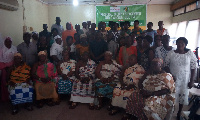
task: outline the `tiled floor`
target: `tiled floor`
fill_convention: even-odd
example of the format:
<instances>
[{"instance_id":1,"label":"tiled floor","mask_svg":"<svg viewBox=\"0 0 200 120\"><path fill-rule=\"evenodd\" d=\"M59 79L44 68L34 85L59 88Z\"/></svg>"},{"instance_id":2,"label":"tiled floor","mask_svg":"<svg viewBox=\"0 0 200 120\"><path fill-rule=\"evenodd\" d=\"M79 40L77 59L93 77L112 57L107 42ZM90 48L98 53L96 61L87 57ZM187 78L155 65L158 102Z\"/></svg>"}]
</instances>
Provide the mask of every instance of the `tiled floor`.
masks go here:
<instances>
[{"instance_id":1,"label":"tiled floor","mask_svg":"<svg viewBox=\"0 0 200 120\"><path fill-rule=\"evenodd\" d=\"M110 116L109 117L108 112L105 107L100 110L89 110L87 104L79 104L76 108L72 110L68 108L69 106L66 101L62 101L60 105L55 106L51 107L45 105L43 108L39 109L35 107L34 106L34 110L30 112L24 109L23 106L20 106L20 110L18 114L14 115L11 115L10 103L0 103L0 120L120 120L123 114L124 113L118 113L118 114L114 116ZM177 110L177 108L173 116L172 120L176 120L175 114ZM185 105L184 110L186 110L189 108L186 106Z\"/></svg>"}]
</instances>

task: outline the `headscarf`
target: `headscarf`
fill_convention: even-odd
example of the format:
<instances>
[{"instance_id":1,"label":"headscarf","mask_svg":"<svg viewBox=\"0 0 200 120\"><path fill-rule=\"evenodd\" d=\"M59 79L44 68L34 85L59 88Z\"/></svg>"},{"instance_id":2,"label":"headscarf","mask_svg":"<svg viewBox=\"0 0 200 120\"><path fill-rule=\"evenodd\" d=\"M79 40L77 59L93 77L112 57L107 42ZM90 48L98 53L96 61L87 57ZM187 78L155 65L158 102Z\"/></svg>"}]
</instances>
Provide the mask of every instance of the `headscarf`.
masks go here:
<instances>
[{"instance_id":1,"label":"headscarf","mask_svg":"<svg viewBox=\"0 0 200 120\"><path fill-rule=\"evenodd\" d=\"M15 53L14 56L15 58L17 56L22 58L22 55L19 53Z\"/></svg>"},{"instance_id":2,"label":"headscarf","mask_svg":"<svg viewBox=\"0 0 200 120\"><path fill-rule=\"evenodd\" d=\"M105 54L113 55L112 54L112 52L108 51L106 51Z\"/></svg>"},{"instance_id":3,"label":"headscarf","mask_svg":"<svg viewBox=\"0 0 200 120\"><path fill-rule=\"evenodd\" d=\"M54 41L55 40L59 38L62 38L58 35L54 37Z\"/></svg>"},{"instance_id":4,"label":"headscarf","mask_svg":"<svg viewBox=\"0 0 200 120\"><path fill-rule=\"evenodd\" d=\"M48 54L44 51L40 51L38 54L38 56L42 55L46 55Z\"/></svg>"},{"instance_id":5,"label":"headscarf","mask_svg":"<svg viewBox=\"0 0 200 120\"><path fill-rule=\"evenodd\" d=\"M4 41L7 40L13 41L12 40L12 38L8 36L7 36Z\"/></svg>"},{"instance_id":6,"label":"headscarf","mask_svg":"<svg viewBox=\"0 0 200 120\"><path fill-rule=\"evenodd\" d=\"M32 35L37 34L39 33L35 31L34 32L33 30Z\"/></svg>"}]
</instances>

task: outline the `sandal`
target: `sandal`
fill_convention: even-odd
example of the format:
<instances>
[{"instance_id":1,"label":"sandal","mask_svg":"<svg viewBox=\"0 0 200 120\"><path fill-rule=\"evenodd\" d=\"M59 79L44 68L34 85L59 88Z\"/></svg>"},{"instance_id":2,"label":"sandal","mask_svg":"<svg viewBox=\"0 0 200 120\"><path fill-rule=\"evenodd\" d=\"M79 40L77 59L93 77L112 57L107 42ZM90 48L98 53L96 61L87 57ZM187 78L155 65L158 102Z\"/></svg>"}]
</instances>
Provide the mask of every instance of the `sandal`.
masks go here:
<instances>
[{"instance_id":1,"label":"sandal","mask_svg":"<svg viewBox=\"0 0 200 120\"><path fill-rule=\"evenodd\" d=\"M77 105L77 104L73 102L69 107L69 109L75 109Z\"/></svg>"},{"instance_id":2,"label":"sandal","mask_svg":"<svg viewBox=\"0 0 200 120\"><path fill-rule=\"evenodd\" d=\"M114 115L118 113L120 111L118 110L111 110L109 113L109 115L113 116Z\"/></svg>"},{"instance_id":3,"label":"sandal","mask_svg":"<svg viewBox=\"0 0 200 120\"><path fill-rule=\"evenodd\" d=\"M41 100L39 101L37 101L37 106L38 108L42 108L44 105L43 101Z\"/></svg>"},{"instance_id":4,"label":"sandal","mask_svg":"<svg viewBox=\"0 0 200 120\"><path fill-rule=\"evenodd\" d=\"M96 111L97 110L100 110L102 107L102 105L99 105L95 106Z\"/></svg>"},{"instance_id":5,"label":"sandal","mask_svg":"<svg viewBox=\"0 0 200 120\"><path fill-rule=\"evenodd\" d=\"M89 105L89 109L91 110L95 110L93 109L95 108L93 103L90 103Z\"/></svg>"}]
</instances>

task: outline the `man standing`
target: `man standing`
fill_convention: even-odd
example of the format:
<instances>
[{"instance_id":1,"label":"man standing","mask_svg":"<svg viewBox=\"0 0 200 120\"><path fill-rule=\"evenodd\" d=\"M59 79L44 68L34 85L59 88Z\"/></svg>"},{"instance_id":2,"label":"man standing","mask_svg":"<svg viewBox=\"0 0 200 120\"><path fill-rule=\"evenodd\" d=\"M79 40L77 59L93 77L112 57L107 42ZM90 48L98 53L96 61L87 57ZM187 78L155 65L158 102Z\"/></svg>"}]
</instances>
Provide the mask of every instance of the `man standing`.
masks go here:
<instances>
[{"instance_id":1,"label":"man standing","mask_svg":"<svg viewBox=\"0 0 200 120\"><path fill-rule=\"evenodd\" d=\"M139 22L140 21L136 20L134 22L134 29L132 31L136 36L136 37L140 36L140 33L141 35L143 31L139 26Z\"/></svg>"},{"instance_id":2,"label":"man standing","mask_svg":"<svg viewBox=\"0 0 200 120\"><path fill-rule=\"evenodd\" d=\"M32 67L35 62L36 62L37 58L37 48L36 44L35 44L31 42L30 41L31 37L30 33L27 32L23 34L23 38L24 42L23 42L17 46L17 51L22 55L23 59L24 62L31 67Z\"/></svg>"},{"instance_id":3,"label":"man standing","mask_svg":"<svg viewBox=\"0 0 200 120\"><path fill-rule=\"evenodd\" d=\"M48 28L47 24L43 24L43 31L39 32L39 38L44 35L45 35L48 42L49 44L50 38L50 32L46 29Z\"/></svg>"},{"instance_id":4,"label":"man standing","mask_svg":"<svg viewBox=\"0 0 200 120\"><path fill-rule=\"evenodd\" d=\"M163 21L159 21L158 23L159 29L157 29L157 34L162 36L165 35L169 35L168 30L164 28L163 27L164 23L163 25Z\"/></svg>"},{"instance_id":5,"label":"man standing","mask_svg":"<svg viewBox=\"0 0 200 120\"><path fill-rule=\"evenodd\" d=\"M62 31L63 33L64 29L62 25L60 25L61 20L60 17L56 17L56 23L52 25L51 30L54 28L56 28L58 31L59 36L62 36Z\"/></svg>"}]
</instances>

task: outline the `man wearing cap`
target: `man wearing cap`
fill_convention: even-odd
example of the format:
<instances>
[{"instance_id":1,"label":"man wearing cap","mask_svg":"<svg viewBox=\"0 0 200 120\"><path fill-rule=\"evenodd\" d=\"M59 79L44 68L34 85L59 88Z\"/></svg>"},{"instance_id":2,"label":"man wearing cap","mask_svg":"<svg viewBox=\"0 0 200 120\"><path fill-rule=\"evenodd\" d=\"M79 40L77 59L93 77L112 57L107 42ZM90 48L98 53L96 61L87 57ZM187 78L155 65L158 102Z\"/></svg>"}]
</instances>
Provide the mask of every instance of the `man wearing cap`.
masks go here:
<instances>
[{"instance_id":1,"label":"man wearing cap","mask_svg":"<svg viewBox=\"0 0 200 120\"><path fill-rule=\"evenodd\" d=\"M48 42L49 45L50 43L49 44L50 40L50 32L46 29L48 28L47 24L43 24L43 32L42 30L39 34L39 38L41 38L41 36L44 36L42 35L46 36L46 38Z\"/></svg>"},{"instance_id":2,"label":"man wearing cap","mask_svg":"<svg viewBox=\"0 0 200 120\"><path fill-rule=\"evenodd\" d=\"M52 25L51 30L54 28L56 28L58 31L58 33L61 37L62 35L62 31L63 33L64 29L62 25L60 25L61 20L60 17L56 17L56 23Z\"/></svg>"}]
</instances>

